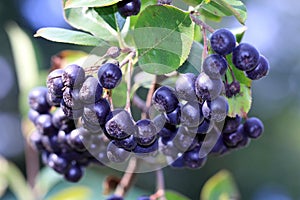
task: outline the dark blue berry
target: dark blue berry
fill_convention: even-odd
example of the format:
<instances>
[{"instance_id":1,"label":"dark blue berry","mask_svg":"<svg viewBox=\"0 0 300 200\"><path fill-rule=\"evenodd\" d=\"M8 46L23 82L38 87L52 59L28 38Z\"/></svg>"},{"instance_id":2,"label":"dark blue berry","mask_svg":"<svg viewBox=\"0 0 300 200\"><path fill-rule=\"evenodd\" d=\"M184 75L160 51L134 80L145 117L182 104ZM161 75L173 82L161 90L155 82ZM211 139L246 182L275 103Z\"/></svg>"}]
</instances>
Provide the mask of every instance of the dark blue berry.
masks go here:
<instances>
[{"instance_id":1,"label":"dark blue berry","mask_svg":"<svg viewBox=\"0 0 300 200\"><path fill-rule=\"evenodd\" d=\"M217 53L221 55L226 55L231 53L235 47L236 45L236 41L235 37L229 30L225 29L217 29L211 36L210 41L212 49Z\"/></svg>"},{"instance_id":2,"label":"dark blue berry","mask_svg":"<svg viewBox=\"0 0 300 200\"><path fill-rule=\"evenodd\" d=\"M103 90L97 79L91 76L86 79L81 88L79 93L79 97L81 101L87 104L94 103L100 100L102 96Z\"/></svg>"},{"instance_id":3,"label":"dark blue berry","mask_svg":"<svg viewBox=\"0 0 300 200\"><path fill-rule=\"evenodd\" d=\"M226 117L228 112L229 106L226 98L222 96L220 96L215 99L211 101L205 101L202 107L202 112L205 118L213 121L220 122L224 120L225 120Z\"/></svg>"},{"instance_id":4,"label":"dark blue berry","mask_svg":"<svg viewBox=\"0 0 300 200\"><path fill-rule=\"evenodd\" d=\"M57 155L57 154L52 153L49 155L48 162L48 166L52 168L57 172L61 174L66 173L69 167L69 165L68 161L64 158Z\"/></svg>"},{"instance_id":5,"label":"dark blue berry","mask_svg":"<svg viewBox=\"0 0 300 200\"><path fill-rule=\"evenodd\" d=\"M197 102L188 102L182 107L181 118L181 125L183 125L189 127L197 127L202 122L204 118L203 119L202 110L201 112L202 106Z\"/></svg>"},{"instance_id":6,"label":"dark blue berry","mask_svg":"<svg viewBox=\"0 0 300 200\"><path fill-rule=\"evenodd\" d=\"M107 121L108 116L109 116L111 111L110 109L110 105L106 99L101 98L98 102L87 105L84 108L84 113L83 115L87 121L93 125L104 125Z\"/></svg>"},{"instance_id":7,"label":"dark blue berry","mask_svg":"<svg viewBox=\"0 0 300 200\"><path fill-rule=\"evenodd\" d=\"M120 163L124 162L129 158L130 154L130 152L125 150L126 149L121 148L116 145L114 140L110 142L107 147L107 156L110 161L114 163Z\"/></svg>"},{"instance_id":8,"label":"dark blue berry","mask_svg":"<svg viewBox=\"0 0 300 200\"><path fill-rule=\"evenodd\" d=\"M179 104L178 107L173 111L169 113L164 113L167 123L174 125L179 125L181 120L181 107Z\"/></svg>"},{"instance_id":9,"label":"dark blue berry","mask_svg":"<svg viewBox=\"0 0 300 200\"><path fill-rule=\"evenodd\" d=\"M257 49L253 46L247 43L240 43L234 50L232 56L232 61L235 66L239 69L243 71L249 71L253 69L257 66L259 59L259 53Z\"/></svg>"},{"instance_id":10,"label":"dark blue berry","mask_svg":"<svg viewBox=\"0 0 300 200\"><path fill-rule=\"evenodd\" d=\"M137 145L133 150L134 153L139 155L140 156L144 156L142 155L146 156L153 153L155 154L157 151L159 146L158 145L158 140L154 140L156 141L154 142L149 146L146 147L144 146Z\"/></svg>"},{"instance_id":11,"label":"dark blue berry","mask_svg":"<svg viewBox=\"0 0 300 200\"><path fill-rule=\"evenodd\" d=\"M179 102L172 88L167 86L161 86L161 87L157 89L153 95L152 100L152 102L155 108L159 111L169 113L173 111L177 108Z\"/></svg>"},{"instance_id":12,"label":"dark blue berry","mask_svg":"<svg viewBox=\"0 0 300 200\"><path fill-rule=\"evenodd\" d=\"M79 98L79 89L71 89L67 87L64 92L63 95L63 99L67 107L68 106L69 108L76 109L81 109L83 108L83 104Z\"/></svg>"},{"instance_id":13,"label":"dark blue berry","mask_svg":"<svg viewBox=\"0 0 300 200\"><path fill-rule=\"evenodd\" d=\"M227 116L225 120L225 122L223 128L222 133L230 133L235 132L241 123L242 122L242 118L240 116L236 115L236 117L231 117Z\"/></svg>"},{"instance_id":14,"label":"dark blue berry","mask_svg":"<svg viewBox=\"0 0 300 200\"><path fill-rule=\"evenodd\" d=\"M263 56L261 55L259 58L259 59L258 63L256 67L250 71L247 71L246 73L247 77L251 79L252 80L256 80L261 79L261 78L266 76L268 74L269 70L270 66L269 68L269 63L267 59Z\"/></svg>"},{"instance_id":15,"label":"dark blue berry","mask_svg":"<svg viewBox=\"0 0 300 200\"><path fill-rule=\"evenodd\" d=\"M53 135L57 133L57 130L52 123L52 116L48 114L41 114L43 115L39 115L36 120L36 128L40 134L47 135Z\"/></svg>"},{"instance_id":16,"label":"dark blue berry","mask_svg":"<svg viewBox=\"0 0 300 200\"><path fill-rule=\"evenodd\" d=\"M85 72L83 68L75 64L71 64L73 65L69 65L64 69L64 73L62 74L62 78L64 85L73 89L74 88L78 88L81 86L85 79Z\"/></svg>"},{"instance_id":17,"label":"dark blue berry","mask_svg":"<svg viewBox=\"0 0 300 200\"><path fill-rule=\"evenodd\" d=\"M128 17L133 15L137 15L140 11L141 5L141 1L139 0L125 0L118 2L117 5L119 13L124 17Z\"/></svg>"},{"instance_id":18,"label":"dark blue berry","mask_svg":"<svg viewBox=\"0 0 300 200\"><path fill-rule=\"evenodd\" d=\"M195 81L197 77L192 73L187 73L185 74L180 74L176 82L175 87L176 94L180 99L188 101L197 101L197 99L195 89Z\"/></svg>"},{"instance_id":19,"label":"dark blue berry","mask_svg":"<svg viewBox=\"0 0 300 200\"><path fill-rule=\"evenodd\" d=\"M203 167L206 162L207 158L207 157L200 158L199 153L200 149L199 148L195 148L194 150L186 152L183 155L183 159L186 167L188 167L194 169Z\"/></svg>"},{"instance_id":20,"label":"dark blue berry","mask_svg":"<svg viewBox=\"0 0 300 200\"><path fill-rule=\"evenodd\" d=\"M255 117L251 117L246 120L244 124L244 131L248 137L253 138L257 138L262 134L264 130L264 126L261 120Z\"/></svg>"},{"instance_id":21,"label":"dark blue berry","mask_svg":"<svg viewBox=\"0 0 300 200\"><path fill-rule=\"evenodd\" d=\"M122 72L120 68L116 65L112 63L106 63L100 67L98 71L98 78L100 83L102 87L108 89L112 89L119 85L122 79Z\"/></svg>"},{"instance_id":22,"label":"dark blue berry","mask_svg":"<svg viewBox=\"0 0 300 200\"><path fill-rule=\"evenodd\" d=\"M40 114L40 113L35 110L31 109L28 111L28 117L31 122L35 123L36 119Z\"/></svg>"},{"instance_id":23,"label":"dark blue berry","mask_svg":"<svg viewBox=\"0 0 300 200\"><path fill-rule=\"evenodd\" d=\"M238 129L237 130L237 131L230 133L223 134L223 140L224 142L227 146L232 148L237 147L237 146L243 139L244 138L243 125L240 125Z\"/></svg>"},{"instance_id":24,"label":"dark blue berry","mask_svg":"<svg viewBox=\"0 0 300 200\"><path fill-rule=\"evenodd\" d=\"M63 100L62 99L60 106L63 111L68 118L71 119L76 119L80 118L83 114L83 108L79 109L74 109L67 106Z\"/></svg>"},{"instance_id":25,"label":"dark blue berry","mask_svg":"<svg viewBox=\"0 0 300 200\"><path fill-rule=\"evenodd\" d=\"M144 146L148 146L152 144L155 140L157 137L157 132L158 132L155 125L151 120L147 119L143 119L136 122L136 126L138 130L136 136L136 140L139 145Z\"/></svg>"},{"instance_id":26,"label":"dark blue berry","mask_svg":"<svg viewBox=\"0 0 300 200\"><path fill-rule=\"evenodd\" d=\"M203 64L203 71L212 79L219 79L226 73L227 67L227 61L221 56L216 54L212 54L205 58Z\"/></svg>"},{"instance_id":27,"label":"dark blue berry","mask_svg":"<svg viewBox=\"0 0 300 200\"><path fill-rule=\"evenodd\" d=\"M65 174L64 172L64 177L67 181L74 182L74 183L79 181L82 177L84 173L83 169L80 165L76 164L72 164L68 170L67 170Z\"/></svg>"},{"instance_id":28,"label":"dark blue berry","mask_svg":"<svg viewBox=\"0 0 300 200\"><path fill-rule=\"evenodd\" d=\"M45 87L36 87L30 91L28 101L29 99L29 104L30 108L42 114L47 113L48 113L51 107L48 102L47 99L47 88Z\"/></svg>"},{"instance_id":29,"label":"dark blue berry","mask_svg":"<svg viewBox=\"0 0 300 200\"><path fill-rule=\"evenodd\" d=\"M124 200L124 198L120 196L116 195L112 195L108 197L107 196L106 200Z\"/></svg>"},{"instance_id":30,"label":"dark blue berry","mask_svg":"<svg viewBox=\"0 0 300 200\"><path fill-rule=\"evenodd\" d=\"M199 99L203 101L208 100L212 100L219 96L222 90L223 86L223 84L221 79L212 79L207 75L203 72L201 73L200 73L195 82L196 94Z\"/></svg>"},{"instance_id":31,"label":"dark blue berry","mask_svg":"<svg viewBox=\"0 0 300 200\"><path fill-rule=\"evenodd\" d=\"M204 119L201 124L197 127L197 129L196 133L199 134L199 135L208 133L211 129L212 128L212 124L210 120L206 119Z\"/></svg>"},{"instance_id":32,"label":"dark blue berry","mask_svg":"<svg viewBox=\"0 0 300 200\"><path fill-rule=\"evenodd\" d=\"M64 85L62 79L62 75L64 72L64 70L62 69L57 69L55 70L54 70L49 74L47 78L47 82L46 82L48 90L52 95L60 97L63 95L63 91Z\"/></svg>"},{"instance_id":33,"label":"dark blue berry","mask_svg":"<svg viewBox=\"0 0 300 200\"><path fill-rule=\"evenodd\" d=\"M134 149L137 145L137 141L135 137L132 134L130 137L120 140L115 140L115 144L119 147L123 148L128 151L130 151Z\"/></svg>"},{"instance_id":34,"label":"dark blue berry","mask_svg":"<svg viewBox=\"0 0 300 200\"><path fill-rule=\"evenodd\" d=\"M51 106L60 107L60 104L63 99L63 97L61 96L57 96L49 92L47 94L47 101Z\"/></svg>"}]
</instances>

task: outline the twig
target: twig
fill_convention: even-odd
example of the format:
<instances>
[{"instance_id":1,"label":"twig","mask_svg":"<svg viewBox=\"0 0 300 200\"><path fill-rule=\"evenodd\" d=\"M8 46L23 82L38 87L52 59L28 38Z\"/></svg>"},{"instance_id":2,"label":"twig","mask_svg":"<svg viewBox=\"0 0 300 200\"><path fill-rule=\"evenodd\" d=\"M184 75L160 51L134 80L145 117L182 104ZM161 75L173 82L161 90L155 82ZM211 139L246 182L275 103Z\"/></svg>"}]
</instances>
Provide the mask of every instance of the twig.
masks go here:
<instances>
[{"instance_id":1,"label":"twig","mask_svg":"<svg viewBox=\"0 0 300 200\"><path fill-rule=\"evenodd\" d=\"M125 173L122 178L116 189L114 194L118 196L124 197L124 196L130 187L132 183L135 176L135 173L134 173L137 167L138 162L136 158L134 157L132 157L129 162L128 166Z\"/></svg>"},{"instance_id":2,"label":"twig","mask_svg":"<svg viewBox=\"0 0 300 200\"><path fill-rule=\"evenodd\" d=\"M207 56L208 52L207 37L206 34L206 30L203 26L202 29L203 43L202 61L202 64L204 60Z\"/></svg>"},{"instance_id":3,"label":"twig","mask_svg":"<svg viewBox=\"0 0 300 200\"><path fill-rule=\"evenodd\" d=\"M163 200L167 200L165 196L165 188L164 177L162 169L158 169L156 172L157 182L157 190L155 194L154 192L154 194L150 196L150 200L154 200L158 199Z\"/></svg>"},{"instance_id":4,"label":"twig","mask_svg":"<svg viewBox=\"0 0 300 200\"><path fill-rule=\"evenodd\" d=\"M133 97L132 102L132 103L141 110L146 113L147 111L146 105L145 101L140 98L140 97L135 94Z\"/></svg>"},{"instance_id":5,"label":"twig","mask_svg":"<svg viewBox=\"0 0 300 200\"><path fill-rule=\"evenodd\" d=\"M120 68L127 64L130 60L134 60L133 59L136 55L136 51L135 50L131 50L131 52L121 61L119 65L120 67Z\"/></svg>"},{"instance_id":6,"label":"twig","mask_svg":"<svg viewBox=\"0 0 300 200\"><path fill-rule=\"evenodd\" d=\"M191 18L193 22L205 29L212 33L215 31L213 28L201 20L197 17L194 15L198 15L199 14L195 12L191 12L190 15Z\"/></svg>"},{"instance_id":7,"label":"twig","mask_svg":"<svg viewBox=\"0 0 300 200\"><path fill-rule=\"evenodd\" d=\"M146 112L142 112L142 119L149 118L149 109L151 105L152 101L152 97L156 87L157 80L157 76L155 76L152 83L150 88L149 89L146 100Z\"/></svg>"},{"instance_id":8,"label":"twig","mask_svg":"<svg viewBox=\"0 0 300 200\"><path fill-rule=\"evenodd\" d=\"M127 110L131 115L131 97L130 99L131 93L131 79L132 73L133 61L131 58L128 62L127 71L127 87L126 102L125 110Z\"/></svg>"}]
</instances>

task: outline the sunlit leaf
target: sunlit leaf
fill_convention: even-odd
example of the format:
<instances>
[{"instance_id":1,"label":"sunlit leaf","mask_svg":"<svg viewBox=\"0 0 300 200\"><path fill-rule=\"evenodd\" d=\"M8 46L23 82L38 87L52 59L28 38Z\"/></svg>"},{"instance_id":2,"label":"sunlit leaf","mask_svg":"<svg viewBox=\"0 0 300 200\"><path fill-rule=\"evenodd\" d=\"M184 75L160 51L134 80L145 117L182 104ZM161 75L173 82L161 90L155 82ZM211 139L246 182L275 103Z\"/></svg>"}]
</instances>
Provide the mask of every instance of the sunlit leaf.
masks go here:
<instances>
[{"instance_id":1,"label":"sunlit leaf","mask_svg":"<svg viewBox=\"0 0 300 200\"><path fill-rule=\"evenodd\" d=\"M48 198L47 200L85 200L89 199L91 194L91 190L87 187L81 186L72 186L74 187L70 187L63 190Z\"/></svg>"},{"instance_id":2,"label":"sunlit leaf","mask_svg":"<svg viewBox=\"0 0 300 200\"><path fill-rule=\"evenodd\" d=\"M202 3L203 0L183 0L183 2L187 3L187 4L192 6L196 6Z\"/></svg>"},{"instance_id":3,"label":"sunlit leaf","mask_svg":"<svg viewBox=\"0 0 300 200\"><path fill-rule=\"evenodd\" d=\"M42 37L48 40L56 42L65 43L66 43L89 46L99 46L104 43L104 41L93 36L89 34L83 32L71 30L60 28L40 28L34 36L37 37Z\"/></svg>"},{"instance_id":4,"label":"sunlit leaf","mask_svg":"<svg viewBox=\"0 0 300 200\"><path fill-rule=\"evenodd\" d=\"M228 171L222 170L208 180L205 184L202 189L200 200L225 200L240 199L239 197L239 193L235 183L231 175Z\"/></svg>"},{"instance_id":5,"label":"sunlit leaf","mask_svg":"<svg viewBox=\"0 0 300 200\"><path fill-rule=\"evenodd\" d=\"M174 191L168 190L165 192L166 199L169 200L190 200L190 199L179 193Z\"/></svg>"},{"instance_id":6,"label":"sunlit leaf","mask_svg":"<svg viewBox=\"0 0 300 200\"><path fill-rule=\"evenodd\" d=\"M114 107L121 108L119 107L124 107L126 103L127 86L125 82L123 81L113 90L112 95L113 103Z\"/></svg>"},{"instance_id":7,"label":"sunlit leaf","mask_svg":"<svg viewBox=\"0 0 300 200\"><path fill-rule=\"evenodd\" d=\"M140 15L136 24L134 32L134 39L138 50L139 58L139 66L145 71L152 74L165 74L173 71L180 67L188 57L193 42L194 34L194 24L191 20L188 13L171 6L163 5L165 6L148 6Z\"/></svg>"},{"instance_id":8,"label":"sunlit leaf","mask_svg":"<svg viewBox=\"0 0 300 200\"><path fill-rule=\"evenodd\" d=\"M68 8L86 7L100 7L109 6L114 4L122 0L66 0L65 6L63 7Z\"/></svg>"}]
</instances>

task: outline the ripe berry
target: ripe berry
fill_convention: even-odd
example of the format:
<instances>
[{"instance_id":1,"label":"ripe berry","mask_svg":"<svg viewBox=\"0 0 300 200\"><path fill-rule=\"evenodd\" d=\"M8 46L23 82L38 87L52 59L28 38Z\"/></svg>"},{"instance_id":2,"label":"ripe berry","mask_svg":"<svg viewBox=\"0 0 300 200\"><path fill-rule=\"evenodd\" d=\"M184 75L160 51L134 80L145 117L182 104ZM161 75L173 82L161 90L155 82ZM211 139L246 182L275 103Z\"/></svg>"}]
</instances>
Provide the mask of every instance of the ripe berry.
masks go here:
<instances>
[{"instance_id":1,"label":"ripe berry","mask_svg":"<svg viewBox=\"0 0 300 200\"><path fill-rule=\"evenodd\" d=\"M106 63L100 67L98 71L98 78L100 83L102 87L108 89L112 89L116 87L116 86L120 84L122 77L122 72L120 68L116 65L112 63Z\"/></svg>"},{"instance_id":2,"label":"ripe berry","mask_svg":"<svg viewBox=\"0 0 300 200\"><path fill-rule=\"evenodd\" d=\"M72 164L71 166L64 175L64 177L67 181L74 182L74 183L79 181L82 177L84 173L83 169L80 165L76 164Z\"/></svg>"},{"instance_id":3,"label":"ripe berry","mask_svg":"<svg viewBox=\"0 0 300 200\"><path fill-rule=\"evenodd\" d=\"M212 35L210 39L211 46L213 50L217 53L221 55L226 55L231 53L235 47L236 43L236 41L235 37L229 30L225 29L217 29Z\"/></svg>"},{"instance_id":4,"label":"ripe berry","mask_svg":"<svg viewBox=\"0 0 300 200\"><path fill-rule=\"evenodd\" d=\"M107 129L107 134L111 137L117 139L123 139L135 134L136 133L136 129L130 115L127 111L123 110L121 110L121 111L115 114L105 125L106 131Z\"/></svg>"},{"instance_id":5,"label":"ripe berry","mask_svg":"<svg viewBox=\"0 0 300 200\"><path fill-rule=\"evenodd\" d=\"M136 126L138 130L136 136L137 143L142 146L147 146L151 145L154 142L157 137L157 131L156 127L152 121L148 119L143 119L136 122Z\"/></svg>"},{"instance_id":6,"label":"ripe berry","mask_svg":"<svg viewBox=\"0 0 300 200\"><path fill-rule=\"evenodd\" d=\"M48 166L52 168L56 171L61 174L66 173L66 171L67 171L69 167L69 163L68 162L65 158L59 156L56 154L52 153L49 155L48 162Z\"/></svg>"},{"instance_id":7,"label":"ripe berry","mask_svg":"<svg viewBox=\"0 0 300 200\"><path fill-rule=\"evenodd\" d=\"M83 108L78 109L74 109L67 106L65 102L62 99L60 106L63 111L68 118L71 119L77 119L81 117L83 113Z\"/></svg>"},{"instance_id":8,"label":"ripe berry","mask_svg":"<svg viewBox=\"0 0 300 200\"><path fill-rule=\"evenodd\" d=\"M132 152L136 154L138 154L138 156L146 156L150 154L155 154L157 152L158 148L158 140L156 139L151 145L146 147L144 146L137 145L133 150Z\"/></svg>"},{"instance_id":9,"label":"ripe berry","mask_svg":"<svg viewBox=\"0 0 300 200\"><path fill-rule=\"evenodd\" d=\"M75 64L71 64L73 65L69 65L64 69L64 73L62 75L62 80L65 86L72 88L78 88L81 86L85 79L85 72L83 68Z\"/></svg>"},{"instance_id":10,"label":"ripe berry","mask_svg":"<svg viewBox=\"0 0 300 200\"><path fill-rule=\"evenodd\" d=\"M164 115L166 119L167 123L174 125L178 125L180 124L181 114L181 107L179 104L178 107L173 111L169 113L164 113Z\"/></svg>"},{"instance_id":11,"label":"ripe berry","mask_svg":"<svg viewBox=\"0 0 300 200\"><path fill-rule=\"evenodd\" d=\"M52 116L49 114L41 114L43 115L39 115L36 119L36 128L40 134L45 135L53 135L57 133L57 129L53 126L52 121Z\"/></svg>"},{"instance_id":12,"label":"ripe berry","mask_svg":"<svg viewBox=\"0 0 300 200\"><path fill-rule=\"evenodd\" d=\"M269 63L267 59L263 56L261 55L259 58L258 64L255 68L250 71L247 71L246 73L247 77L251 79L252 80L256 80L260 79L268 74L269 69L270 67L269 68Z\"/></svg>"},{"instance_id":13,"label":"ripe berry","mask_svg":"<svg viewBox=\"0 0 300 200\"><path fill-rule=\"evenodd\" d=\"M186 127L180 126L182 127L179 127L177 134L173 140L176 147L182 152L193 149L197 146L197 142L195 138L195 132L189 132L189 131Z\"/></svg>"},{"instance_id":14,"label":"ripe berry","mask_svg":"<svg viewBox=\"0 0 300 200\"><path fill-rule=\"evenodd\" d=\"M181 120L181 124L188 127L196 127L203 121L203 117L201 109L202 109L202 105L197 102L187 102L182 108Z\"/></svg>"},{"instance_id":15,"label":"ripe berry","mask_svg":"<svg viewBox=\"0 0 300 200\"><path fill-rule=\"evenodd\" d=\"M152 102L154 106L158 111L163 112L169 113L173 111L177 108L179 102L172 88L167 86L161 86L161 87L157 89L153 95L152 100Z\"/></svg>"},{"instance_id":16,"label":"ripe berry","mask_svg":"<svg viewBox=\"0 0 300 200\"><path fill-rule=\"evenodd\" d=\"M126 149L121 148L116 145L114 140L110 142L107 147L107 156L110 161L114 163L120 163L124 162L129 158L130 154L130 152L125 150Z\"/></svg>"},{"instance_id":17,"label":"ripe berry","mask_svg":"<svg viewBox=\"0 0 300 200\"><path fill-rule=\"evenodd\" d=\"M130 137L120 140L115 140L115 144L119 147L123 148L128 151L130 151L134 149L137 145L137 143L136 139L132 134Z\"/></svg>"},{"instance_id":18,"label":"ripe berry","mask_svg":"<svg viewBox=\"0 0 300 200\"><path fill-rule=\"evenodd\" d=\"M47 99L47 88L45 87L37 87L33 89L32 89L29 94L28 98L29 100L29 104L30 108L42 114L44 113L48 113L51 107L48 102Z\"/></svg>"},{"instance_id":19,"label":"ripe berry","mask_svg":"<svg viewBox=\"0 0 300 200\"><path fill-rule=\"evenodd\" d=\"M105 200L124 200L124 198L120 196L116 195L112 195L110 196Z\"/></svg>"},{"instance_id":20,"label":"ripe berry","mask_svg":"<svg viewBox=\"0 0 300 200\"><path fill-rule=\"evenodd\" d=\"M32 109L31 108L28 112L28 118L29 118L31 122L35 123L36 118L41 114L36 111Z\"/></svg>"},{"instance_id":21,"label":"ripe berry","mask_svg":"<svg viewBox=\"0 0 300 200\"><path fill-rule=\"evenodd\" d=\"M244 132L251 138L257 138L262 134L264 130L264 126L261 120L255 117L251 117L246 120L244 124Z\"/></svg>"},{"instance_id":22,"label":"ripe berry","mask_svg":"<svg viewBox=\"0 0 300 200\"><path fill-rule=\"evenodd\" d=\"M110 106L107 100L102 98L98 101L98 102L87 105L84 107L84 111L83 116L87 121L93 125L104 125L107 121L109 115L111 111L110 108Z\"/></svg>"},{"instance_id":23,"label":"ripe berry","mask_svg":"<svg viewBox=\"0 0 300 200\"><path fill-rule=\"evenodd\" d=\"M233 97L234 96L235 96L240 93L240 84L239 82L235 80L234 82L233 80L233 82L229 84L227 83L225 84L225 88L226 96L229 98Z\"/></svg>"},{"instance_id":24,"label":"ripe berry","mask_svg":"<svg viewBox=\"0 0 300 200\"><path fill-rule=\"evenodd\" d=\"M235 132L230 133L222 134L224 143L225 143L227 147L234 148L238 146L240 142L242 142L244 138L245 133L244 132L244 128L242 123Z\"/></svg>"},{"instance_id":25,"label":"ripe berry","mask_svg":"<svg viewBox=\"0 0 300 200\"><path fill-rule=\"evenodd\" d=\"M227 67L227 61L221 56L216 54L212 54L205 58L204 62L203 63L203 71L212 79L219 79L226 73Z\"/></svg>"},{"instance_id":26,"label":"ripe berry","mask_svg":"<svg viewBox=\"0 0 300 200\"><path fill-rule=\"evenodd\" d=\"M62 69L58 69L54 70L50 73L49 74L47 78L47 83L46 81L47 87L48 89L51 94L57 96L62 96L63 94L63 89L64 85L62 79L62 75L64 72L64 70Z\"/></svg>"},{"instance_id":27,"label":"ripe berry","mask_svg":"<svg viewBox=\"0 0 300 200\"><path fill-rule=\"evenodd\" d=\"M128 17L133 15L137 15L140 11L141 5L141 1L139 0L125 0L118 2L117 5L119 13L124 17Z\"/></svg>"},{"instance_id":28,"label":"ripe berry","mask_svg":"<svg viewBox=\"0 0 300 200\"><path fill-rule=\"evenodd\" d=\"M180 75L177 80L175 86L176 94L180 99L188 101L197 101L197 99L195 89L195 81L197 77L192 73L188 73L184 74L180 74Z\"/></svg>"},{"instance_id":29,"label":"ripe berry","mask_svg":"<svg viewBox=\"0 0 300 200\"><path fill-rule=\"evenodd\" d=\"M198 135L205 134L209 132L213 126L213 122L212 124L211 121L207 119L204 119L200 125L198 127L196 132Z\"/></svg>"},{"instance_id":30,"label":"ripe berry","mask_svg":"<svg viewBox=\"0 0 300 200\"><path fill-rule=\"evenodd\" d=\"M68 87L67 87L63 93L63 99L65 103L66 106L70 108L78 110L78 109L82 109L83 107L83 105L80 99L79 98L79 89L76 88L72 89Z\"/></svg>"},{"instance_id":31,"label":"ripe berry","mask_svg":"<svg viewBox=\"0 0 300 200\"><path fill-rule=\"evenodd\" d=\"M185 165L186 166L193 169L199 168L203 167L206 162L207 158L207 157L200 158L199 154L200 148L195 148L194 150L186 152L183 154L183 158Z\"/></svg>"},{"instance_id":32,"label":"ripe berry","mask_svg":"<svg viewBox=\"0 0 300 200\"><path fill-rule=\"evenodd\" d=\"M159 148L162 153L166 156L177 157L177 156L180 152L176 146L175 145L173 141L167 141L165 144L162 140L162 138L160 138L159 141Z\"/></svg>"},{"instance_id":33,"label":"ripe berry","mask_svg":"<svg viewBox=\"0 0 300 200\"><path fill-rule=\"evenodd\" d=\"M83 84L81 88L79 93L79 97L81 101L87 104L91 103L95 103L95 102L99 101L102 96L103 89L96 78L92 77L88 77Z\"/></svg>"},{"instance_id":34,"label":"ripe berry","mask_svg":"<svg viewBox=\"0 0 300 200\"><path fill-rule=\"evenodd\" d=\"M233 117L226 116L228 117L226 117L222 132L223 133L230 133L235 132L241 123L242 122L242 118L240 116L236 115L237 116L233 118Z\"/></svg>"},{"instance_id":35,"label":"ripe berry","mask_svg":"<svg viewBox=\"0 0 300 200\"><path fill-rule=\"evenodd\" d=\"M211 101L205 101L202 107L202 111L205 118L218 122L224 121L226 117L228 112L228 107L229 109L228 103L225 97L221 96L220 96L215 99Z\"/></svg>"},{"instance_id":36,"label":"ripe berry","mask_svg":"<svg viewBox=\"0 0 300 200\"><path fill-rule=\"evenodd\" d=\"M200 100L204 101L207 100L212 100L219 96L222 90L223 86L222 80L220 79L212 79L207 75L203 72L201 73L200 73L195 82L196 94Z\"/></svg>"},{"instance_id":37,"label":"ripe berry","mask_svg":"<svg viewBox=\"0 0 300 200\"><path fill-rule=\"evenodd\" d=\"M259 53L257 49L253 46L247 43L240 43L233 51L232 57L232 61L235 66L239 69L243 71L249 71L253 69L257 66L259 59Z\"/></svg>"},{"instance_id":38,"label":"ripe berry","mask_svg":"<svg viewBox=\"0 0 300 200\"><path fill-rule=\"evenodd\" d=\"M69 145L77 151L85 151L86 149L86 145L89 145L91 138L91 134L85 129L81 127L76 129L75 129L72 131L70 133L67 138L67 141Z\"/></svg>"},{"instance_id":39,"label":"ripe berry","mask_svg":"<svg viewBox=\"0 0 300 200\"><path fill-rule=\"evenodd\" d=\"M53 94L48 91L47 96L47 102L52 106L59 107L62 100L63 99L61 95L61 97L59 96L57 96Z\"/></svg>"}]
</instances>

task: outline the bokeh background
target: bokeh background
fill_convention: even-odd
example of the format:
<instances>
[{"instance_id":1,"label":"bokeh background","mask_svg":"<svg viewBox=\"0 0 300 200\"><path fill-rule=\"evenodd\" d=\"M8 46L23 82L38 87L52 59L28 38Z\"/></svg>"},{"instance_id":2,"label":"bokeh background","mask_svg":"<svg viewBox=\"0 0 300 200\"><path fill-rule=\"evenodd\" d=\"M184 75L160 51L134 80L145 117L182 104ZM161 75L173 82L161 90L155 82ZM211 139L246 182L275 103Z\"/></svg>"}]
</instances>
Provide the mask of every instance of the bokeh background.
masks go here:
<instances>
[{"instance_id":1,"label":"bokeh background","mask_svg":"<svg viewBox=\"0 0 300 200\"><path fill-rule=\"evenodd\" d=\"M300 123L300 55L300 38L298 34L300 27L300 2L296 0L283 1L277 0L250 0L244 2L248 9L248 19L246 23L248 29L243 40L253 44L269 59L271 66L269 76L253 83L253 105L249 116L259 116L265 123L265 133L259 140L253 141L246 149L240 150L219 158L211 158L201 170L176 170L169 168L164 169L167 188L176 190L193 199L198 199L201 188L206 180L221 169L227 169L233 174L243 199L256 200L281 200L300 199ZM14 59L8 35L9 26L14 23L18 24L28 35L31 39L38 56L38 67L42 70L49 70L51 56L64 49L78 49L77 46L54 43L41 39L32 38L38 28L50 26L61 27L69 27L64 20L62 14L61 0L0 0L0 7L0 149L0 154L15 163L25 173L24 144L21 129L21 119L19 103L20 90L18 86ZM135 185L147 190L153 190L154 184L153 173L140 174ZM240 26L232 17L224 19L221 24L211 24L215 27L224 26L231 28ZM14 199L9 191L2 199Z\"/></svg>"}]
</instances>

